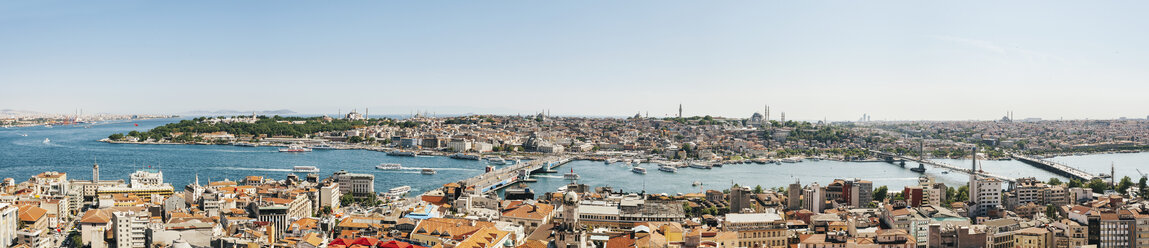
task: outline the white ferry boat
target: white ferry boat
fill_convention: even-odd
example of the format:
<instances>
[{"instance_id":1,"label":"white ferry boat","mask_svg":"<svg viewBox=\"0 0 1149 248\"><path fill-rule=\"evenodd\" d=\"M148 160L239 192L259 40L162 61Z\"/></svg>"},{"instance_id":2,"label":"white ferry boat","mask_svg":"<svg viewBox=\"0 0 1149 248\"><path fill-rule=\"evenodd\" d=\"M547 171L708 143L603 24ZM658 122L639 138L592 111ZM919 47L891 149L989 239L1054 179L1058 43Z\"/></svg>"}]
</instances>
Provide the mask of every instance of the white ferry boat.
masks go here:
<instances>
[{"instance_id":1,"label":"white ferry boat","mask_svg":"<svg viewBox=\"0 0 1149 248\"><path fill-rule=\"evenodd\" d=\"M660 171L669 172L673 173L677 172L677 168L669 165L661 165L659 168Z\"/></svg>"},{"instance_id":2,"label":"white ferry boat","mask_svg":"<svg viewBox=\"0 0 1149 248\"><path fill-rule=\"evenodd\" d=\"M337 149L336 147L332 146L329 144L324 142L320 144L311 146L309 147L310 149L321 150L332 150Z\"/></svg>"},{"instance_id":3,"label":"white ferry boat","mask_svg":"<svg viewBox=\"0 0 1149 248\"><path fill-rule=\"evenodd\" d=\"M317 167L313 166L294 166L292 171L296 173L317 173L320 171Z\"/></svg>"},{"instance_id":4,"label":"white ferry boat","mask_svg":"<svg viewBox=\"0 0 1149 248\"><path fill-rule=\"evenodd\" d=\"M469 160L480 160L480 156L471 154L460 153L456 153L449 156L449 157L454 159Z\"/></svg>"},{"instance_id":5,"label":"white ferry boat","mask_svg":"<svg viewBox=\"0 0 1149 248\"><path fill-rule=\"evenodd\" d=\"M395 163L381 163L383 164L376 165L375 168L381 170L401 170L402 168L401 164Z\"/></svg>"},{"instance_id":6,"label":"white ferry boat","mask_svg":"<svg viewBox=\"0 0 1149 248\"><path fill-rule=\"evenodd\" d=\"M800 161L800 160L792 158L784 158L780 160L782 161L780 162L785 163L795 163Z\"/></svg>"},{"instance_id":7,"label":"white ferry boat","mask_svg":"<svg viewBox=\"0 0 1149 248\"><path fill-rule=\"evenodd\" d=\"M497 156L488 159L488 163L498 165L506 165L507 163L507 161L501 157L497 157Z\"/></svg>"},{"instance_id":8,"label":"white ferry boat","mask_svg":"<svg viewBox=\"0 0 1149 248\"><path fill-rule=\"evenodd\" d=\"M709 165L702 163L694 162L696 163L690 163L690 167L692 168L701 169L711 169L713 168Z\"/></svg>"},{"instance_id":9,"label":"white ferry boat","mask_svg":"<svg viewBox=\"0 0 1149 248\"><path fill-rule=\"evenodd\" d=\"M405 186L401 186L390 189L388 192L384 193L384 197L385 196L392 199L398 199L410 192L411 188L412 187L408 186L404 185Z\"/></svg>"},{"instance_id":10,"label":"white ferry boat","mask_svg":"<svg viewBox=\"0 0 1149 248\"><path fill-rule=\"evenodd\" d=\"M647 172L647 170L645 168L641 167L633 167L632 170L632 172L639 174L646 174Z\"/></svg>"},{"instance_id":11,"label":"white ferry boat","mask_svg":"<svg viewBox=\"0 0 1149 248\"><path fill-rule=\"evenodd\" d=\"M303 146L296 145L292 145L286 148L281 148L280 147L279 152L310 152L313 150L312 149L301 147Z\"/></svg>"},{"instance_id":12,"label":"white ferry boat","mask_svg":"<svg viewBox=\"0 0 1149 248\"><path fill-rule=\"evenodd\" d=\"M235 146L246 147L258 147L258 144L247 142L238 142L234 144Z\"/></svg>"},{"instance_id":13,"label":"white ferry boat","mask_svg":"<svg viewBox=\"0 0 1149 248\"><path fill-rule=\"evenodd\" d=\"M421 174L426 175L432 175L436 174L436 171L433 169L430 168L426 168L421 170Z\"/></svg>"},{"instance_id":14,"label":"white ferry boat","mask_svg":"<svg viewBox=\"0 0 1149 248\"><path fill-rule=\"evenodd\" d=\"M699 181L694 181L692 184L692 186L696 187L702 185L703 183Z\"/></svg>"},{"instance_id":15,"label":"white ferry boat","mask_svg":"<svg viewBox=\"0 0 1149 248\"><path fill-rule=\"evenodd\" d=\"M570 172L563 175L564 179L569 180L577 180L581 177L578 174L574 173L573 168L572 168Z\"/></svg>"},{"instance_id":16,"label":"white ferry boat","mask_svg":"<svg viewBox=\"0 0 1149 248\"><path fill-rule=\"evenodd\" d=\"M398 156L413 157L417 156L415 152L408 151L395 150L385 153L389 156Z\"/></svg>"}]
</instances>

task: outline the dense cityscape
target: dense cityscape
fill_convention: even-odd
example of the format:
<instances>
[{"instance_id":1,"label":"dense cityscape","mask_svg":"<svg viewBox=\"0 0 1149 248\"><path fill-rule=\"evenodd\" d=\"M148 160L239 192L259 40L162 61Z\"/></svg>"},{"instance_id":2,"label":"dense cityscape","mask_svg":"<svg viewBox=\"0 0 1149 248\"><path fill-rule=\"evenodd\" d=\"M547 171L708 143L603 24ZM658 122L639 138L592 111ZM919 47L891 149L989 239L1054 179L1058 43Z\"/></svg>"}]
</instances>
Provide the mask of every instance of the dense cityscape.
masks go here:
<instances>
[{"instance_id":1,"label":"dense cityscape","mask_svg":"<svg viewBox=\"0 0 1149 248\"><path fill-rule=\"evenodd\" d=\"M456 159L486 161L487 172L417 195L407 187L375 189L376 175L341 171L322 175L313 167L298 167L281 179L250 175L241 180L199 181L184 186L165 183L162 169L142 169L128 175L128 181L101 179L99 164L93 164L90 176L47 171L21 182L6 178L0 196L1 237L11 247L794 247L1149 247L1149 214L1142 199L1147 178L1115 180L1111 175L1068 175L1065 179L1007 178L985 173L978 168L949 170L970 175L968 184L946 185L923 173L917 184L899 189L875 184L865 178L841 178L823 186L815 182L760 182L765 185L783 184L787 187L738 186L687 193L629 192L579 183L578 173L563 173L569 184L559 189L531 189L531 174L560 173L564 164L576 159L635 165L633 173L648 174L637 163L658 163L660 173L674 173L680 169L714 169L733 164L765 166L819 159L862 162L877 162L906 167L906 161L945 167L929 159L975 155L975 159L1019 159L1040 167L1044 157L1072 153L1139 152L1144 148L1145 120L1043 121L1033 120L1015 122L1009 117L996 121L902 122L859 121L830 123L772 119L767 109L748 118L700 117L649 118L640 115L624 118L554 117L544 113L528 116L481 115L450 117L372 118L354 111L335 117L232 116L191 118L142 132L111 135L105 142L146 145L174 143L280 147L282 153L303 153L318 149L360 149L384 152L390 156L449 156ZM382 164L375 168L388 171L401 164ZM1072 173L1048 165L1050 172Z\"/></svg>"},{"instance_id":2,"label":"dense cityscape","mask_svg":"<svg viewBox=\"0 0 1149 248\"><path fill-rule=\"evenodd\" d=\"M1149 73L1148 1L698 1L694 0L620 1L127 1L0 1L0 248L1149 248Z\"/></svg>"}]
</instances>

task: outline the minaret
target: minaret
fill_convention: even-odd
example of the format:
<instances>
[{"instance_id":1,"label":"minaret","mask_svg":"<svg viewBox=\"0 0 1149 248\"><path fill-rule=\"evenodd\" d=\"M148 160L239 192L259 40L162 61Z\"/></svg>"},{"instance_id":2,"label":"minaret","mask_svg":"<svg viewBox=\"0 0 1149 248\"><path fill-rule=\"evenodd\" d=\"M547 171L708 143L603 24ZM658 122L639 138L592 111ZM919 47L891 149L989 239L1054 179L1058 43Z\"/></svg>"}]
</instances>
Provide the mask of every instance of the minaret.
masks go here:
<instances>
[{"instance_id":1,"label":"minaret","mask_svg":"<svg viewBox=\"0 0 1149 248\"><path fill-rule=\"evenodd\" d=\"M98 183L99 181L99 168L98 163L94 162L93 167L92 178L92 182L94 183Z\"/></svg>"},{"instance_id":2,"label":"minaret","mask_svg":"<svg viewBox=\"0 0 1149 248\"><path fill-rule=\"evenodd\" d=\"M969 195L968 200L972 203L970 207L974 209L980 209L977 207L978 199L976 196L980 190L977 183L977 160L976 156L977 146L971 148L971 158L972 162L971 166L971 170L969 174Z\"/></svg>"},{"instance_id":3,"label":"minaret","mask_svg":"<svg viewBox=\"0 0 1149 248\"><path fill-rule=\"evenodd\" d=\"M196 173L194 179L194 185L196 186L200 186L198 175L198 173Z\"/></svg>"},{"instance_id":4,"label":"minaret","mask_svg":"<svg viewBox=\"0 0 1149 248\"><path fill-rule=\"evenodd\" d=\"M682 118L683 117L682 114L682 108L683 110L682 104L679 105L678 114L678 118Z\"/></svg>"},{"instance_id":5,"label":"minaret","mask_svg":"<svg viewBox=\"0 0 1149 248\"><path fill-rule=\"evenodd\" d=\"M764 111L764 121L766 121L768 123L770 120L770 116L769 107L770 106L766 105Z\"/></svg>"},{"instance_id":6,"label":"minaret","mask_svg":"<svg viewBox=\"0 0 1149 248\"><path fill-rule=\"evenodd\" d=\"M785 116L785 112L781 112L780 121L783 123L785 123L786 119Z\"/></svg>"},{"instance_id":7,"label":"minaret","mask_svg":"<svg viewBox=\"0 0 1149 248\"><path fill-rule=\"evenodd\" d=\"M365 108L364 119L369 119L369 108Z\"/></svg>"}]
</instances>

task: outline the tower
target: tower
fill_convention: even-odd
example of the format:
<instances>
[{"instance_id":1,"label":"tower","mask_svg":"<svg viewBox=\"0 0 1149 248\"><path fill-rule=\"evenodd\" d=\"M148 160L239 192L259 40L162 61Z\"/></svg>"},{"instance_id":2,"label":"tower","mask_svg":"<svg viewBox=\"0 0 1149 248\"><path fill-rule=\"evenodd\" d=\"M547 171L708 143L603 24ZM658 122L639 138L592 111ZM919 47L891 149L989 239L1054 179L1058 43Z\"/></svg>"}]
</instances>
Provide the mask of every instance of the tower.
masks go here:
<instances>
[{"instance_id":1,"label":"tower","mask_svg":"<svg viewBox=\"0 0 1149 248\"><path fill-rule=\"evenodd\" d=\"M785 123L786 119L785 116L785 112L781 112L780 121L780 122Z\"/></svg>"},{"instance_id":2,"label":"tower","mask_svg":"<svg viewBox=\"0 0 1149 248\"><path fill-rule=\"evenodd\" d=\"M92 182L94 183L98 183L99 181L99 168L98 163L94 162L93 167L92 178Z\"/></svg>"},{"instance_id":3,"label":"tower","mask_svg":"<svg viewBox=\"0 0 1149 248\"><path fill-rule=\"evenodd\" d=\"M678 118L682 118L683 117L682 112L683 109L682 104L680 104L678 110Z\"/></svg>"},{"instance_id":4,"label":"tower","mask_svg":"<svg viewBox=\"0 0 1149 248\"><path fill-rule=\"evenodd\" d=\"M764 116L764 120L767 122L769 122L771 117L770 113L770 109L768 105L766 105L765 108Z\"/></svg>"}]
</instances>

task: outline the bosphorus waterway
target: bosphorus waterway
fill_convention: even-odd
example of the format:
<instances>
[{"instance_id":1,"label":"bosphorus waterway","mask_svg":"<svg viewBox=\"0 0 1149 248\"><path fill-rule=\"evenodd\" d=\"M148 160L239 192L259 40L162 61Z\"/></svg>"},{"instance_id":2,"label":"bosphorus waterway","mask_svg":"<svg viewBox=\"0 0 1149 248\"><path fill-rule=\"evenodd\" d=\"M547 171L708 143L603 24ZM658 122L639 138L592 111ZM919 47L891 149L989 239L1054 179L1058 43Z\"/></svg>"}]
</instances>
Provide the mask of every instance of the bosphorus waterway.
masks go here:
<instances>
[{"instance_id":1,"label":"bosphorus waterway","mask_svg":"<svg viewBox=\"0 0 1149 248\"><path fill-rule=\"evenodd\" d=\"M90 179L93 160L100 164L102 179L126 179L131 172L148 166L164 171L165 180L179 188L192 182L197 174L201 181L239 180L246 176L262 176L279 180L284 179L293 166L305 165L319 167L321 178L339 170L376 175L376 191L384 191L393 187L408 185L419 193L456 181L483 173L485 163L479 161L450 159L445 157L393 157L381 152L361 150L318 150L306 153L279 153L275 147L241 147L222 145L167 145L111 144L97 141L111 134L147 130L179 119L156 119L93 125L89 129L82 126L30 127L0 129L0 178L10 177L20 181L44 171L67 172L70 179ZM537 192L547 192L570 182L562 178L562 173L572 169L582 177L578 182L594 186L610 186L630 192L673 193L699 192L705 189L728 189L732 183L751 186L781 187L800 179L804 185L814 181L824 185L838 178L862 178L898 191L904 186L916 184L921 174L908 170L918 164L909 161L905 168L884 162L846 162L822 160L778 165L736 164L708 170L681 167L676 174L659 171L656 164L641 164L650 171L646 175L631 173L629 166L619 163L607 165L598 161L575 161L559 168L560 173L534 175L538 182L528 184ZM1105 154L1061 157L1051 159L1094 173L1108 173L1110 162L1117 164L1117 175L1138 178L1137 170L1149 161L1149 153ZM983 161L984 171L1013 178L1033 176L1041 180L1059 176L1017 161ZM944 169L928 168L926 174L947 185L964 184L969 176L958 172L942 173ZM383 171L374 169L375 164L386 163L401 163L406 169L398 171ZM939 159L939 161L965 167L969 166L969 160ZM420 175L420 168L434 168L439 172L435 175ZM704 184L698 187L690 185L698 180Z\"/></svg>"}]
</instances>

